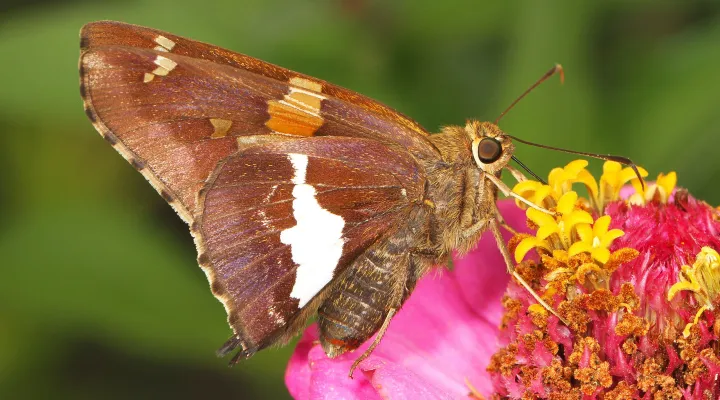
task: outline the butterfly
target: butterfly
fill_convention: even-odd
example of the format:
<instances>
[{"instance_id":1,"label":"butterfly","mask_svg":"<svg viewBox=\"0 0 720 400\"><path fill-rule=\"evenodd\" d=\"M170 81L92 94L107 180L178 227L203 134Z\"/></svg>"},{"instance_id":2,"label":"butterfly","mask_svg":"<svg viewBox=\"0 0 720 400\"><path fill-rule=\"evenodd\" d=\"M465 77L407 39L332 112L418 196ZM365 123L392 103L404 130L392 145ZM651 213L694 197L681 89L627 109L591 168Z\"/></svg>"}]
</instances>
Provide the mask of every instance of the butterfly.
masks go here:
<instances>
[{"instance_id":1,"label":"butterfly","mask_svg":"<svg viewBox=\"0 0 720 400\"><path fill-rule=\"evenodd\" d=\"M81 30L80 90L87 116L101 136L140 172L189 226L198 250L198 263L207 276L212 292L225 307L233 334L217 353L224 356L236 351L231 364L271 345L287 343L316 314L321 345L330 358L354 350L378 331L376 339L356 363L368 355L379 342L390 321L410 295L419 279L434 265L443 264L453 251L468 252L487 229L495 236L511 273L514 269L499 231L503 223L495 203L499 191L526 203L499 179L504 168L521 180L522 174L508 165L514 153L513 139L492 122L469 121L463 126L448 126L432 136L413 120L376 101L333 84L221 48L149 28L103 20L85 25ZM556 65L543 79L561 70Z\"/></svg>"}]
</instances>

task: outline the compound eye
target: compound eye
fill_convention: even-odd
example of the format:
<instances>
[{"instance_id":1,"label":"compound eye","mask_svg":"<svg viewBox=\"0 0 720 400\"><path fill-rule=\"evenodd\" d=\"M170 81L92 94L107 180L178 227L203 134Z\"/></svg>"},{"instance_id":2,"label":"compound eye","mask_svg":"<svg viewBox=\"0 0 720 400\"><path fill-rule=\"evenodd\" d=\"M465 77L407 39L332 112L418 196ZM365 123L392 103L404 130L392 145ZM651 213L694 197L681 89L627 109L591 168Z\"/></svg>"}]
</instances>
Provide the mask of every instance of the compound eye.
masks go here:
<instances>
[{"instance_id":1,"label":"compound eye","mask_svg":"<svg viewBox=\"0 0 720 400\"><path fill-rule=\"evenodd\" d=\"M499 159L502 154L502 147L500 142L493 138L488 137L481 139L478 145L477 154L480 161L485 164L489 164L494 162Z\"/></svg>"}]
</instances>

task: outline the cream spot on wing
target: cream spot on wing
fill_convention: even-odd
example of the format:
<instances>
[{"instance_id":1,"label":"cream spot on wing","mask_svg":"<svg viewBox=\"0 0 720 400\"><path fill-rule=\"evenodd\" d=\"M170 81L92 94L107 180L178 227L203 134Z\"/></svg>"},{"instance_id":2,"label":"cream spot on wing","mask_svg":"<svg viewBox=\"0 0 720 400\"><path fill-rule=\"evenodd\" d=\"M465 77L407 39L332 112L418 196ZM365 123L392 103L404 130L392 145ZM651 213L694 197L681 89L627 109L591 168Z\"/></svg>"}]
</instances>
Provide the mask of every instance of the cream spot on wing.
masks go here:
<instances>
[{"instance_id":1,"label":"cream spot on wing","mask_svg":"<svg viewBox=\"0 0 720 400\"><path fill-rule=\"evenodd\" d=\"M320 93L322 92L322 84L305 78L299 77L292 77L289 81L290 84L301 88Z\"/></svg>"},{"instance_id":2,"label":"cream spot on wing","mask_svg":"<svg viewBox=\"0 0 720 400\"><path fill-rule=\"evenodd\" d=\"M157 46L153 49L160 51L164 51L168 52L172 50L175 46L175 42L161 35L159 35L153 40L160 46Z\"/></svg>"},{"instance_id":3,"label":"cream spot on wing","mask_svg":"<svg viewBox=\"0 0 720 400\"><path fill-rule=\"evenodd\" d=\"M280 241L290 246L293 261L298 265L296 273L296 278L290 296L299 300L299 307L302 308L332 280L335 269L341 257L344 244L342 233L345 223L342 217L325 210L317 201L315 187L306 183L306 177L308 162L308 155L291 153L288 157L294 169L294 174L292 181L295 185L293 189L293 215L297 224L290 228L283 230L280 235Z\"/></svg>"},{"instance_id":4,"label":"cream spot on wing","mask_svg":"<svg viewBox=\"0 0 720 400\"><path fill-rule=\"evenodd\" d=\"M214 128L214 133L210 136L212 139L225 137L229 131L232 125L232 121L223 119L213 118L209 118L210 122Z\"/></svg>"},{"instance_id":5,"label":"cream spot on wing","mask_svg":"<svg viewBox=\"0 0 720 400\"><path fill-rule=\"evenodd\" d=\"M146 83L147 83L153 80L155 76L154 74L150 73L145 73L144 75L143 82Z\"/></svg>"},{"instance_id":6,"label":"cream spot on wing","mask_svg":"<svg viewBox=\"0 0 720 400\"><path fill-rule=\"evenodd\" d=\"M159 66L151 73L161 76L165 76L177 66L177 63L172 60L167 58L160 55L158 55L154 61L154 63Z\"/></svg>"}]
</instances>

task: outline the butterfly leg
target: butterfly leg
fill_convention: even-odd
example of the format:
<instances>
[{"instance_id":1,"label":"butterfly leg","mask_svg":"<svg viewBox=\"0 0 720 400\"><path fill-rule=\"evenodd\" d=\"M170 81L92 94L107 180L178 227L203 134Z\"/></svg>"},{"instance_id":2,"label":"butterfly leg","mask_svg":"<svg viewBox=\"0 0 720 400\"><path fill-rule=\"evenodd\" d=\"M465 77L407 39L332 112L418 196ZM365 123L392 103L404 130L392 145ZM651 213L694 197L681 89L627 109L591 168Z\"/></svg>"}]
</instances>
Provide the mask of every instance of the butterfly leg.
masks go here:
<instances>
[{"instance_id":1,"label":"butterfly leg","mask_svg":"<svg viewBox=\"0 0 720 400\"><path fill-rule=\"evenodd\" d=\"M395 314L397 310L396 308L391 308L388 313L374 340L365 352L358 357L353 363L350 369L349 373L349 377L352 378L354 371L359 364L370 356L370 355L381 341L388 327L391 320Z\"/></svg>"},{"instance_id":2,"label":"butterfly leg","mask_svg":"<svg viewBox=\"0 0 720 400\"><path fill-rule=\"evenodd\" d=\"M521 275L518 274L513 263L508 249L502 236L499 223L496 219L491 219L489 227L495 238L498 247L504 259L508 271L535 299L539 303L549 311L559 318L564 324L569 325L569 323L561 316L537 294L524 279Z\"/></svg>"},{"instance_id":3,"label":"butterfly leg","mask_svg":"<svg viewBox=\"0 0 720 400\"><path fill-rule=\"evenodd\" d=\"M508 225L504 218L496 207L496 218L500 226L513 235L518 235L518 233L515 229Z\"/></svg>"},{"instance_id":4,"label":"butterfly leg","mask_svg":"<svg viewBox=\"0 0 720 400\"><path fill-rule=\"evenodd\" d=\"M475 234L479 231L484 229L485 228L487 224L487 220L481 220L468 227L463 229L462 233L464 237L468 238Z\"/></svg>"},{"instance_id":5,"label":"butterfly leg","mask_svg":"<svg viewBox=\"0 0 720 400\"><path fill-rule=\"evenodd\" d=\"M242 359L246 359L251 357L256 351L256 349L249 349L242 339L237 335L232 335L216 352L217 356L222 358L226 356L236 349L240 349L231 359L229 362L229 366L232 366L236 364Z\"/></svg>"}]
</instances>

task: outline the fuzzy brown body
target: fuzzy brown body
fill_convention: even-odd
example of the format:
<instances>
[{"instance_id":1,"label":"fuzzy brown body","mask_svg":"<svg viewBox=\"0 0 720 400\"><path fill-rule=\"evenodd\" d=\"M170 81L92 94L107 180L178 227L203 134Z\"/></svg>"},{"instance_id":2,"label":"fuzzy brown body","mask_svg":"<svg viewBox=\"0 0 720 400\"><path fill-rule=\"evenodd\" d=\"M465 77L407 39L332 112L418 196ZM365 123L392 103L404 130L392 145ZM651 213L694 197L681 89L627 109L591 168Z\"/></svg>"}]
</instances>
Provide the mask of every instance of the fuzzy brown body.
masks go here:
<instances>
[{"instance_id":1,"label":"fuzzy brown body","mask_svg":"<svg viewBox=\"0 0 720 400\"><path fill-rule=\"evenodd\" d=\"M321 343L331 357L358 347L380 329L381 333L431 265L444 264L452 251L468 252L489 225L498 241L496 198L499 175L512 156L513 148L509 138L492 123L469 122L463 127L446 127L440 134L430 135L412 119L355 92L224 49L152 29L107 20L86 25L81 32L80 89L87 116L100 134L150 182L189 226L198 250L198 263L209 278L211 291L224 304L234 336L218 351L222 356L239 347L234 361L269 346L288 342L317 312Z\"/></svg>"}]
</instances>

